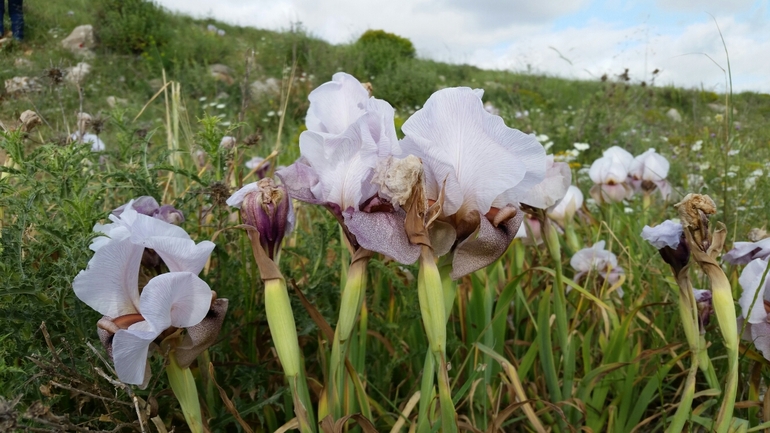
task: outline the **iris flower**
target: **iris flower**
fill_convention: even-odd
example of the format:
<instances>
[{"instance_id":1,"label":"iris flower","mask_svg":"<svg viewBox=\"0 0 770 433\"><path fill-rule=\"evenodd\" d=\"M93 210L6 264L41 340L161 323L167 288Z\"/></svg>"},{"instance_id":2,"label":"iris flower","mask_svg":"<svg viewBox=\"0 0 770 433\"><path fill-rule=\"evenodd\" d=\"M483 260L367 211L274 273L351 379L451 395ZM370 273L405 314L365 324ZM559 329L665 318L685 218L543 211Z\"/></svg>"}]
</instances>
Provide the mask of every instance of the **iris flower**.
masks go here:
<instances>
[{"instance_id":1,"label":"iris flower","mask_svg":"<svg viewBox=\"0 0 770 433\"><path fill-rule=\"evenodd\" d=\"M228 300L220 299L212 304L214 296L208 285L197 277L215 245L207 241L196 244L183 229L160 219L141 214L134 209L132 201L125 206L119 216L110 215L111 224L95 226L94 230L105 235L95 239L90 248L95 252L86 269L80 272L72 283L77 297L104 316L98 323L101 338L113 358L119 378L126 383L146 385L149 376L146 358L151 344L166 331L178 328L190 328L180 346L196 355L212 343L211 333L216 334ZM153 249L171 272L153 277L140 292L139 275L145 249ZM194 357L186 356L187 366Z\"/></svg>"},{"instance_id":2,"label":"iris flower","mask_svg":"<svg viewBox=\"0 0 770 433\"><path fill-rule=\"evenodd\" d=\"M605 241L600 241L589 248L585 248L575 253L569 262L572 267L577 272L574 277L575 281L579 281L584 275L593 270L598 272L601 277L611 285L616 284L624 274L624 270L618 265L617 256L613 253L605 249ZM622 289L618 287L618 293L622 298L623 294Z\"/></svg>"},{"instance_id":3,"label":"iris flower","mask_svg":"<svg viewBox=\"0 0 770 433\"><path fill-rule=\"evenodd\" d=\"M326 206L339 221L353 250L360 247L385 254L402 263L414 263L419 255L419 248L410 245L403 227L405 214L386 198L380 196L378 186L372 183L376 167L390 157L401 153L394 125L394 110L387 102L372 97L359 81L346 73L336 73L331 81L320 86L309 95L310 105L306 119L307 130L300 135L300 160L277 172L292 197L301 201Z\"/></svg>"},{"instance_id":4,"label":"iris flower","mask_svg":"<svg viewBox=\"0 0 770 433\"><path fill-rule=\"evenodd\" d=\"M431 240L437 256L453 251L451 278L456 279L490 264L504 252L516 234L523 218L518 206L523 200L533 198L530 191L546 178L546 157L544 147L532 136L506 126L501 118L486 112L481 101L482 91L468 88L447 88L435 92L420 109L409 118L402 127L405 137L400 143L404 153L418 156L423 161L426 196L431 203L437 201L443 188L443 203L440 214L432 229Z\"/></svg>"},{"instance_id":5,"label":"iris flower","mask_svg":"<svg viewBox=\"0 0 770 433\"><path fill-rule=\"evenodd\" d=\"M650 149L635 158L629 171L632 185L636 191L643 191L648 194L658 188L664 200L668 198L672 191L671 186L666 179L670 165L666 158L656 152L655 149Z\"/></svg>"},{"instance_id":6,"label":"iris flower","mask_svg":"<svg viewBox=\"0 0 770 433\"><path fill-rule=\"evenodd\" d=\"M770 314L768 314L768 305L770 305L770 278L762 279L768 266L768 259L755 259L744 268L739 278L739 282L742 288L739 304L742 310L742 316L747 322L743 338L753 341L757 349L763 354L766 359L770 359Z\"/></svg>"},{"instance_id":7,"label":"iris flower","mask_svg":"<svg viewBox=\"0 0 770 433\"><path fill-rule=\"evenodd\" d=\"M549 208L547 213L548 217L562 225L571 220L577 211L582 208L584 200L583 194L577 186L570 185L563 198L554 205Z\"/></svg>"},{"instance_id":8,"label":"iris flower","mask_svg":"<svg viewBox=\"0 0 770 433\"><path fill-rule=\"evenodd\" d=\"M590 191L591 196L599 203L614 202L619 202L631 196L633 192L632 188L627 182L629 171L633 164L634 158L630 153L619 147L614 146L604 151L603 156L595 161L591 166L589 170L589 175L594 184Z\"/></svg>"},{"instance_id":9,"label":"iris flower","mask_svg":"<svg viewBox=\"0 0 770 433\"><path fill-rule=\"evenodd\" d=\"M733 248L723 256L723 261L736 265L742 265L747 264L756 259L762 259L764 260L770 257L770 238L766 238L755 242L735 242Z\"/></svg>"}]
</instances>

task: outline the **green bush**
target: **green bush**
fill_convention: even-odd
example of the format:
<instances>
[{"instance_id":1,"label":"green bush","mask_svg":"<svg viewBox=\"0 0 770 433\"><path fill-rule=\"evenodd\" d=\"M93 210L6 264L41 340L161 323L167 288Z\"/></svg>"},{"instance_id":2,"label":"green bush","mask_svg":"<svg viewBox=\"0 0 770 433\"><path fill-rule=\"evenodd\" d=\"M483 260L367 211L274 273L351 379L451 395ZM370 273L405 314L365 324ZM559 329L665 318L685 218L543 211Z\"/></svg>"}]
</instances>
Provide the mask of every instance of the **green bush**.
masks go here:
<instances>
[{"instance_id":1,"label":"green bush","mask_svg":"<svg viewBox=\"0 0 770 433\"><path fill-rule=\"evenodd\" d=\"M391 69L397 64L403 61L413 59L416 53L415 49L411 41L397 35L380 30L368 30L362 35L354 45L354 49L358 50L361 57L362 72L367 76L376 76L386 70Z\"/></svg>"},{"instance_id":2,"label":"green bush","mask_svg":"<svg viewBox=\"0 0 770 433\"><path fill-rule=\"evenodd\" d=\"M96 31L96 36L104 47L115 52L125 54L139 54L154 46L163 46L170 38L168 22L168 15L154 2L142 0L106 0L98 2Z\"/></svg>"},{"instance_id":3,"label":"green bush","mask_svg":"<svg viewBox=\"0 0 770 433\"><path fill-rule=\"evenodd\" d=\"M437 88L438 76L431 64L413 59L409 60L401 61L379 75L372 81L375 96L389 102L395 107L399 108L412 107L423 104Z\"/></svg>"}]
</instances>

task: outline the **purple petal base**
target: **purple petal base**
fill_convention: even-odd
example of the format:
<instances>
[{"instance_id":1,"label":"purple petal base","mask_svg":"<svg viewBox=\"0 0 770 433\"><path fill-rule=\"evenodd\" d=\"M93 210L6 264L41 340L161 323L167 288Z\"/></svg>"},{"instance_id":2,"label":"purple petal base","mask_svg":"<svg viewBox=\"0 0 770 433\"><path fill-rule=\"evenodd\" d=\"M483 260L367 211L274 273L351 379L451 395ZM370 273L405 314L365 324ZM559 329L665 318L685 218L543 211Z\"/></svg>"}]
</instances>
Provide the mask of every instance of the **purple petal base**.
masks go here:
<instances>
[{"instance_id":1,"label":"purple petal base","mask_svg":"<svg viewBox=\"0 0 770 433\"><path fill-rule=\"evenodd\" d=\"M391 212L376 212L370 213L354 210L350 208L343 213L345 227L355 236L358 244L365 249L383 254L403 264L412 264L419 258L421 247L410 243L404 227L406 213L402 210Z\"/></svg>"}]
</instances>

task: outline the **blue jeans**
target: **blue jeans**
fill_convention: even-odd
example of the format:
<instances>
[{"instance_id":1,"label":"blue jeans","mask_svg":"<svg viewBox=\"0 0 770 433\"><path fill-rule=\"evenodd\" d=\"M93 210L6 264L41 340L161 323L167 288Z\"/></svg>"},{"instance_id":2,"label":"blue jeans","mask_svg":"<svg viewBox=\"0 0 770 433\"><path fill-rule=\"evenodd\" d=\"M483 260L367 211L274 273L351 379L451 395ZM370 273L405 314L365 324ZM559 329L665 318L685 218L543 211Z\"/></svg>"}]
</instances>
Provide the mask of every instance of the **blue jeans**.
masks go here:
<instances>
[{"instance_id":1,"label":"blue jeans","mask_svg":"<svg viewBox=\"0 0 770 433\"><path fill-rule=\"evenodd\" d=\"M8 0L8 6L13 36L16 40L22 40L23 38L24 21L23 16L23 0ZM0 36L4 34L3 20L5 12L5 0L0 0Z\"/></svg>"}]
</instances>

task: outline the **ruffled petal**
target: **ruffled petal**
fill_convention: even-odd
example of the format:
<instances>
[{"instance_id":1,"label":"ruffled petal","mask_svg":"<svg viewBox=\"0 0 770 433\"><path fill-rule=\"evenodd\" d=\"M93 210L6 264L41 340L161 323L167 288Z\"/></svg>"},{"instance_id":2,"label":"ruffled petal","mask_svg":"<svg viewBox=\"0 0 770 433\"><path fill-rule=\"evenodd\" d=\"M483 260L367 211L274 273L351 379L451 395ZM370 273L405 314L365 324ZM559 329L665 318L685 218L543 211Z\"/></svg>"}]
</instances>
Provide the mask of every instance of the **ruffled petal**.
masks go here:
<instances>
[{"instance_id":1,"label":"ruffled petal","mask_svg":"<svg viewBox=\"0 0 770 433\"><path fill-rule=\"evenodd\" d=\"M677 223L670 220L667 220L655 227L645 226L641 234L642 238L652 244L655 248L660 249L667 247L674 249L678 247L683 235L683 229L681 223Z\"/></svg>"},{"instance_id":2,"label":"ruffled petal","mask_svg":"<svg viewBox=\"0 0 770 433\"><path fill-rule=\"evenodd\" d=\"M751 337L756 349L760 351L766 359L770 360L770 324L763 322L761 323L751 324L750 327Z\"/></svg>"},{"instance_id":3,"label":"ruffled petal","mask_svg":"<svg viewBox=\"0 0 770 433\"><path fill-rule=\"evenodd\" d=\"M436 199L443 182L447 180L443 213L447 216L458 213L462 220L468 212L477 211L482 215L487 213L498 198L517 202L517 196L541 182L545 175L545 151L534 137L506 126L501 118L490 114L485 110L479 97L469 88L450 88L437 91L428 99L423 108L415 113L404 123L402 130L407 137L400 143L404 153L416 155L422 159L425 170L426 192L429 199Z\"/></svg>"},{"instance_id":4,"label":"ruffled petal","mask_svg":"<svg viewBox=\"0 0 770 433\"><path fill-rule=\"evenodd\" d=\"M208 348L216 341L225 317L228 306L228 299L219 298L212 303L211 307L206 316L200 323L194 326L186 328L186 333L182 343L177 346L176 351L176 355L177 363L183 368L189 367L199 354Z\"/></svg>"},{"instance_id":5,"label":"ruffled petal","mask_svg":"<svg viewBox=\"0 0 770 433\"><path fill-rule=\"evenodd\" d=\"M571 220L576 212L583 206L584 198L582 191L577 186L570 185L567 190L564 197L548 211L548 217L563 224L566 221Z\"/></svg>"},{"instance_id":6,"label":"ruffled petal","mask_svg":"<svg viewBox=\"0 0 770 433\"><path fill-rule=\"evenodd\" d=\"M332 80L321 85L310 93L308 97L310 104L306 118L306 125L309 131L326 134L338 135L343 132L361 116L365 113L366 103L369 98L368 92L356 78L346 73L340 72L333 75Z\"/></svg>"},{"instance_id":7,"label":"ruffled petal","mask_svg":"<svg viewBox=\"0 0 770 433\"><path fill-rule=\"evenodd\" d=\"M650 149L635 158L629 171L629 175L637 179L651 181L660 181L666 179L670 165L666 158L661 155L656 153L655 149Z\"/></svg>"},{"instance_id":8,"label":"ruffled petal","mask_svg":"<svg viewBox=\"0 0 770 433\"><path fill-rule=\"evenodd\" d=\"M116 371L120 380L125 383L137 385L145 384L149 346L162 332L155 329L148 321L143 321L132 325L127 330L119 330L115 335L113 339L112 350L113 359Z\"/></svg>"},{"instance_id":9,"label":"ruffled petal","mask_svg":"<svg viewBox=\"0 0 770 433\"><path fill-rule=\"evenodd\" d=\"M190 239L184 239L172 237L151 237L141 241L141 245L147 248L153 249L161 258L171 272L190 272L194 274L199 274L206 264L215 246L213 242L207 241L203 241L197 244Z\"/></svg>"},{"instance_id":10,"label":"ruffled petal","mask_svg":"<svg viewBox=\"0 0 770 433\"><path fill-rule=\"evenodd\" d=\"M257 182L252 182L244 186L234 193L227 199L226 204L229 206L234 207L240 209L241 205L244 200L245 196L250 192L259 191L259 187L257 186Z\"/></svg>"},{"instance_id":11,"label":"ruffled petal","mask_svg":"<svg viewBox=\"0 0 770 433\"><path fill-rule=\"evenodd\" d=\"M735 242L732 249L727 253L723 255L722 259L727 262L736 265L748 264L750 262L755 259L767 259L770 255L770 237L756 242Z\"/></svg>"},{"instance_id":12,"label":"ruffled petal","mask_svg":"<svg viewBox=\"0 0 770 433\"><path fill-rule=\"evenodd\" d=\"M211 305L212 297L212 292L207 284L193 273L187 272L170 272L153 277L142 291L140 302L140 311L145 320L161 331L173 326L179 328L195 326L204 319Z\"/></svg>"},{"instance_id":13,"label":"ruffled petal","mask_svg":"<svg viewBox=\"0 0 770 433\"><path fill-rule=\"evenodd\" d=\"M545 179L525 193L521 197L520 202L535 208L545 209L553 205L564 197L571 183L571 171L568 163L558 162L554 163L553 155L547 155L546 160L546 170Z\"/></svg>"},{"instance_id":14,"label":"ruffled petal","mask_svg":"<svg viewBox=\"0 0 770 433\"><path fill-rule=\"evenodd\" d=\"M518 231L524 217L524 212L518 211L514 217L495 227L484 216L480 216L480 225L476 232L458 244L454 253L450 277L455 280L487 266L495 261L505 252Z\"/></svg>"},{"instance_id":15,"label":"ruffled petal","mask_svg":"<svg viewBox=\"0 0 770 433\"><path fill-rule=\"evenodd\" d=\"M363 212L350 210L343 212L345 224L349 231L354 234L359 245L368 250L378 252L392 258L402 264L412 264L419 258L421 247L410 243L404 227L406 213L402 210L394 212Z\"/></svg>"},{"instance_id":16,"label":"ruffled petal","mask_svg":"<svg viewBox=\"0 0 770 433\"><path fill-rule=\"evenodd\" d=\"M129 238L118 241L110 241L101 246L90 261L86 269L80 272L73 281L73 288L76 295L79 299L104 316L117 317L138 312L139 302L138 276L144 247L133 244Z\"/></svg>"},{"instance_id":17,"label":"ruffled petal","mask_svg":"<svg viewBox=\"0 0 770 433\"><path fill-rule=\"evenodd\" d=\"M766 296L770 295L767 289L770 285L770 278L766 278L764 284L760 286L763 275L768 265L768 260L757 259L749 263L743 270L739 278L739 282L742 288L742 292L739 301L742 311L743 317L747 318L748 322L754 324L765 322L768 315L764 307L764 301ZM752 301L754 304L753 308L751 308ZM756 302L753 301L756 296Z\"/></svg>"},{"instance_id":18,"label":"ruffled petal","mask_svg":"<svg viewBox=\"0 0 770 433\"><path fill-rule=\"evenodd\" d=\"M305 158L301 157L290 166L277 170L275 174L281 181L285 185L290 196L295 199L312 204L323 204L322 197L317 197L313 194L313 190L319 182L319 178L314 168L310 166Z\"/></svg>"}]
</instances>

